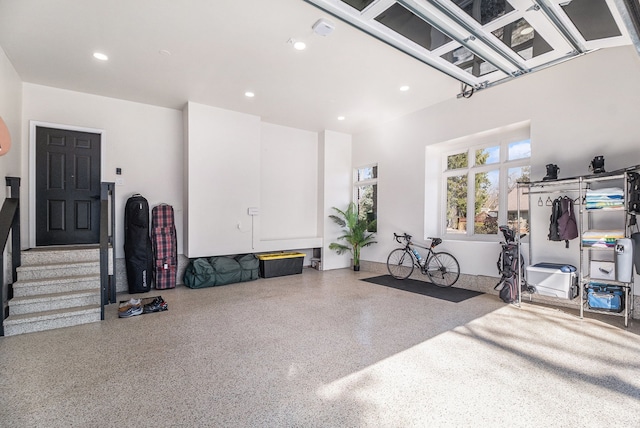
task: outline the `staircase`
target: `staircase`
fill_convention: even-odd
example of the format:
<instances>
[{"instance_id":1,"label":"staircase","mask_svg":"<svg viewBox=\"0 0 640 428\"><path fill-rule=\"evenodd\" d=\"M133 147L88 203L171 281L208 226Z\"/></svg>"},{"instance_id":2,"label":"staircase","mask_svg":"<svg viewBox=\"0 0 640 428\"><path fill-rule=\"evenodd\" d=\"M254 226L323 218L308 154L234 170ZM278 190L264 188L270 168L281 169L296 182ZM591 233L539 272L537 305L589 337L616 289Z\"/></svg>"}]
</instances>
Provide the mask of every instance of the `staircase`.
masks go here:
<instances>
[{"instance_id":1,"label":"staircase","mask_svg":"<svg viewBox=\"0 0 640 428\"><path fill-rule=\"evenodd\" d=\"M100 298L100 263L99 249L95 247L75 247L71 248L59 247L52 249L33 249L21 252L22 265L17 268L17 280L13 285L13 297L9 302L9 316L4 322L5 336L47 330L100 321L101 317Z\"/></svg>"}]
</instances>

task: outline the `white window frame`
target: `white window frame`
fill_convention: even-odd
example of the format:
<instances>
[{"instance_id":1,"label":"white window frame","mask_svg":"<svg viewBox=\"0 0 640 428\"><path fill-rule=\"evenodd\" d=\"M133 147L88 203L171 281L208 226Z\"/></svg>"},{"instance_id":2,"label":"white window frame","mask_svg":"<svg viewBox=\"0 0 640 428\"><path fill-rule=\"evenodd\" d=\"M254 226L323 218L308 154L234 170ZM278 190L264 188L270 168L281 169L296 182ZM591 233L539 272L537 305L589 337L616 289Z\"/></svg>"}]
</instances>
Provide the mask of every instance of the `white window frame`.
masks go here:
<instances>
[{"instance_id":1,"label":"white window frame","mask_svg":"<svg viewBox=\"0 0 640 428\"><path fill-rule=\"evenodd\" d=\"M444 144L449 150L443 150L441 159L442 165L441 183L440 224L440 233L444 238L462 240L492 240L499 239L498 234L474 234L474 221L467 221L465 233L449 233L446 226L447 212L447 178L467 174L467 218L475 218L475 174L499 169L499 202L498 225L507 224L508 216L508 171L512 168L531 166L531 157L521 159L507 160L509 144L531 139L528 123L527 126L518 126L513 129L502 129L490 131L456 140ZM500 146L500 157L499 162L483 165L475 165L475 151ZM466 152L469 163L467 167L451 170L447 170L447 161L449 156Z\"/></svg>"}]
</instances>

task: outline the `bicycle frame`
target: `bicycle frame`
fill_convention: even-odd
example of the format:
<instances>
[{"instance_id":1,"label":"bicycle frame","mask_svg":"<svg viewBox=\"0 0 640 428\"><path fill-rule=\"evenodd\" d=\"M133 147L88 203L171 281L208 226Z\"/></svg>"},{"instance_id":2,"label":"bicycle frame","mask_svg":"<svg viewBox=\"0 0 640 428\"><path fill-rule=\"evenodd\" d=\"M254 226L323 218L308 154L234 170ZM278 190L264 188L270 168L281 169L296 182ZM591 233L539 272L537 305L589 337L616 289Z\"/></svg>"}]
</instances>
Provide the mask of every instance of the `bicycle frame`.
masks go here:
<instances>
[{"instance_id":1,"label":"bicycle frame","mask_svg":"<svg viewBox=\"0 0 640 428\"><path fill-rule=\"evenodd\" d=\"M460 273L459 264L453 255L445 252L437 252L433 249L443 241L438 237L430 238L431 242L429 246L420 245L412 241L412 236L405 233L401 235L394 233L394 239L402 246L391 251L387 259L387 269L392 276L397 279L404 279L408 278L417 266L419 272L429 277L430 282L442 287L448 287L454 284L459 277ZM424 258L417 249L427 250Z\"/></svg>"},{"instance_id":2,"label":"bicycle frame","mask_svg":"<svg viewBox=\"0 0 640 428\"><path fill-rule=\"evenodd\" d=\"M414 266L420 269L423 274L427 274L426 269L429 260L433 254L433 250L429 247L423 246L409 241L405 245L405 249L411 256L413 260ZM427 252L426 256L422 257L422 254L421 257L422 264L418 260L414 252L414 247L420 248L426 250Z\"/></svg>"},{"instance_id":3,"label":"bicycle frame","mask_svg":"<svg viewBox=\"0 0 640 428\"><path fill-rule=\"evenodd\" d=\"M429 265L429 260L433 257L434 252L433 249L433 245L428 247L414 243L411 239L411 235L398 235L394 234L397 242L401 244L400 239L401 238L405 240L404 249L411 255L413 262L414 266L420 269L421 273L428 274L425 267ZM422 265L418 260L414 252L414 247L420 248L427 251L426 256L421 258Z\"/></svg>"}]
</instances>

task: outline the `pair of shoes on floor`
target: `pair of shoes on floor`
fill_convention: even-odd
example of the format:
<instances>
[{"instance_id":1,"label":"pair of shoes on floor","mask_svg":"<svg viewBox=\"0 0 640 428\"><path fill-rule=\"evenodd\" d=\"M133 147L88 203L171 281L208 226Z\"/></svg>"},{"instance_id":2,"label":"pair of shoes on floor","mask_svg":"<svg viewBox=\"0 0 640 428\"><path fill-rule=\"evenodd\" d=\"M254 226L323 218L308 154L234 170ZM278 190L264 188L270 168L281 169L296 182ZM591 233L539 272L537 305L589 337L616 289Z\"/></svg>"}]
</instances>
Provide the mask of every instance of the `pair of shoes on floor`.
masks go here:
<instances>
[{"instance_id":1,"label":"pair of shoes on floor","mask_svg":"<svg viewBox=\"0 0 640 428\"><path fill-rule=\"evenodd\" d=\"M143 312L144 314L156 312L165 311L168 309L168 304L163 300L164 299L160 296L153 298L153 301L143 306Z\"/></svg>"},{"instance_id":2,"label":"pair of shoes on floor","mask_svg":"<svg viewBox=\"0 0 640 428\"><path fill-rule=\"evenodd\" d=\"M121 302L119 306L118 313L119 318L126 318L142 314L143 312L143 307L140 299L135 299L133 298L128 301Z\"/></svg>"}]
</instances>

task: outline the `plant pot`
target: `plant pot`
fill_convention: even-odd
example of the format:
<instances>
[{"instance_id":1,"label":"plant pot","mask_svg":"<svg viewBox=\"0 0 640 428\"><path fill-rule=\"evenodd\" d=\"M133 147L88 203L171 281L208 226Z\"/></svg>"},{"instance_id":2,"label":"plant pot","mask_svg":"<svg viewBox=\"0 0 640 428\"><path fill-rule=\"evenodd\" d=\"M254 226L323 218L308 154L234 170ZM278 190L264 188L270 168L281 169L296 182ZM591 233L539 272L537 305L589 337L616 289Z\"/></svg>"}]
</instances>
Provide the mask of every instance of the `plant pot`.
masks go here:
<instances>
[{"instance_id":1,"label":"plant pot","mask_svg":"<svg viewBox=\"0 0 640 428\"><path fill-rule=\"evenodd\" d=\"M360 271L360 266L358 265L354 265L353 268L354 271Z\"/></svg>"}]
</instances>

